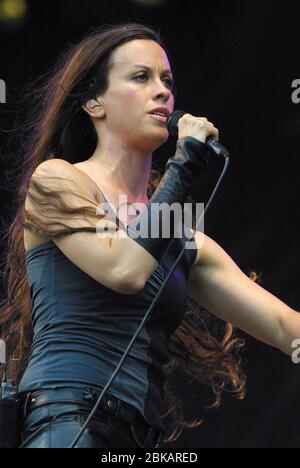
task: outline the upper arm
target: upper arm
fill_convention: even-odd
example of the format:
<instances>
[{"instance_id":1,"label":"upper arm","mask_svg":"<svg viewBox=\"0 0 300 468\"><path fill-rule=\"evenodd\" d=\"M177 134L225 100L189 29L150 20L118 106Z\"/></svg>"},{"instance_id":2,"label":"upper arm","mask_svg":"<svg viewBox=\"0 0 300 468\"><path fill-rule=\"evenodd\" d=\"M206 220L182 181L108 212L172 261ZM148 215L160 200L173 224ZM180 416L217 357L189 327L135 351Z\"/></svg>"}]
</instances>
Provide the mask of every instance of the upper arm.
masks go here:
<instances>
[{"instance_id":1,"label":"upper arm","mask_svg":"<svg viewBox=\"0 0 300 468\"><path fill-rule=\"evenodd\" d=\"M196 231L194 235L195 241L198 249L197 254L188 279L187 291L189 295L213 312L213 306L215 303L214 297L221 292L216 290L225 286L225 282L234 277L239 280L243 274L245 278L247 278L230 256L225 251L222 247L211 238L200 231Z\"/></svg>"},{"instance_id":2,"label":"upper arm","mask_svg":"<svg viewBox=\"0 0 300 468\"><path fill-rule=\"evenodd\" d=\"M291 323L291 316L299 320L290 307L250 278L244 273L222 247L209 237L200 233L195 235L196 242L202 239L203 243L198 252L197 258L189 276L187 292L194 299L212 313L222 319L231 323L259 340L283 350L287 350L289 338L288 334L284 331L285 327L281 324Z\"/></svg>"},{"instance_id":3,"label":"upper arm","mask_svg":"<svg viewBox=\"0 0 300 468\"><path fill-rule=\"evenodd\" d=\"M42 226L47 225L46 233L69 260L79 268L98 282L120 293L132 293L139 289L133 280L122 267L121 246L118 237L119 231L99 234L100 229L113 222L108 220L103 209L103 216L96 216L96 208L100 206L101 201L95 199L92 192L91 179L79 171L66 161L59 159L51 159L40 164L32 176L25 204L25 210L32 213L36 221ZM90 231L75 232L55 237L55 230L64 226L68 229L89 228ZM73 208L68 212L62 211L55 196L55 192L61 194L65 206ZM94 210L94 216L76 214L74 210L84 207ZM43 195L36 191L35 182L43 189Z\"/></svg>"},{"instance_id":4,"label":"upper arm","mask_svg":"<svg viewBox=\"0 0 300 468\"><path fill-rule=\"evenodd\" d=\"M197 252L193 266L194 267L202 267L208 268L223 267L226 265L233 268L237 266L230 256L226 252L219 244L210 237L200 231L194 231L194 236L197 247Z\"/></svg>"},{"instance_id":5,"label":"upper arm","mask_svg":"<svg viewBox=\"0 0 300 468\"><path fill-rule=\"evenodd\" d=\"M203 305L206 307L210 307L210 297L216 295L218 286L221 288L229 278L241 279L242 275L246 279L251 280L244 274L233 260L220 245L211 238L199 231L196 231L194 237L198 248L196 257L190 273L188 284L188 293L195 299L199 301L201 300Z\"/></svg>"}]
</instances>

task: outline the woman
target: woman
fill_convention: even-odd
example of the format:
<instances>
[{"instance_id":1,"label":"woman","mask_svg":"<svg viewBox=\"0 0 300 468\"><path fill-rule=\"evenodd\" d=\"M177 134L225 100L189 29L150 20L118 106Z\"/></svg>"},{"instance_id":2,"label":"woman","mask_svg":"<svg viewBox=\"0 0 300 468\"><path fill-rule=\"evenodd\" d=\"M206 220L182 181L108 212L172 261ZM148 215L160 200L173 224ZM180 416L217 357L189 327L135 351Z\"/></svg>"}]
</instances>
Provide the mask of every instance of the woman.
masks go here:
<instances>
[{"instance_id":1,"label":"woman","mask_svg":"<svg viewBox=\"0 0 300 468\"><path fill-rule=\"evenodd\" d=\"M56 68L46 78L36 100L37 108L25 131L30 129L19 197L19 209L10 229L6 271L8 300L1 308L2 337L7 341L10 353L23 358L16 368L11 361L8 371L18 381L22 404L20 447L68 447L81 428L101 391L111 376L186 239L174 239L176 221L171 226L171 237L141 236L139 228L147 221L152 227L151 206L155 203L184 203L194 180L207 166L209 154L205 141L210 134L218 139L218 130L207 119L185 115L178 123L179 134L175 155L168 160L165 173L159 183L152 168L152 152L168 140L166 118L174 109L173 78L166 48L158 34L150 28L137 24L122 24L96 30L65 51ZM239 399L245 395L245 378L234 352L243 345L233 335L232 323L261 340L288 353L299 322L297 313L243 274L221 247L199 231L192 231L195 248L187 250L89 426L76 445L80 447L155 447L162 441L175 441L183 427L196 427L199 421L184 422L179 403L172 394L172 372L179 366L192 378L211 386L215 397L214 406L219 406L222 392L228 385ZM228 322L223 339L218 340L207 332L202 305L217 316ZM131 210L120 206L120 195L125 196ZM187 293L193 308L186 313ZM166 415L173 419L173 425L164 423ZM134 212L137 201L142 208Z\"/></svg>"}]
</instances>

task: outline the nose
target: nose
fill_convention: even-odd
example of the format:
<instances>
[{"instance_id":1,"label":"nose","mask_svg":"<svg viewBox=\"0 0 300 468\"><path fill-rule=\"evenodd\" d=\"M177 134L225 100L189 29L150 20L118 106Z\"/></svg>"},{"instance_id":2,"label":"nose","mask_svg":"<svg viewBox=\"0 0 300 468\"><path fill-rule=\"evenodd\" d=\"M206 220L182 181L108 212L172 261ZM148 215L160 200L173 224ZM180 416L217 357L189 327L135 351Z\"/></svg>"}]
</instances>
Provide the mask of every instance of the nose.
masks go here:
<instances>
[{"instance_id":1,"label":"nose","mask_svg":"<svg viewBox=\"0 0 300 468\"><path fill-rule=\"evenodd\" d=\"M155 99L159 98L163 98L166 103L172 95L172 91L166 87L165 83L164 83L160 80L158 80L158 84L156 85L154 85L155 91Z\"/></svg>"}]
</instances>

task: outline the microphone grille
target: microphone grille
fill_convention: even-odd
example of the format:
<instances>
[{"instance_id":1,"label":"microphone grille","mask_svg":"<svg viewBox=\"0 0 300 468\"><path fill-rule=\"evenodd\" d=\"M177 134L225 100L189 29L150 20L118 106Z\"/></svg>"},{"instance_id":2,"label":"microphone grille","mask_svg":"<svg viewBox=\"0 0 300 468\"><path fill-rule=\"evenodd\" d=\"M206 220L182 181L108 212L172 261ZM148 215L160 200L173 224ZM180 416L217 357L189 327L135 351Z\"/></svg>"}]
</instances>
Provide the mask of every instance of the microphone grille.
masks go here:
<instances>
[{"instance_id":1,"label":"microphone grille","mask_svg":"<svg viewBox=\"0 0 300 468\"><path fill-rule=\"evenodd\" d=\"M186 111L180 110L176 110L170 114L166 122L167 127L170 135L176 137L178 134L178 122L183 115L186 114Z\"/></svg>"}]
</instances>

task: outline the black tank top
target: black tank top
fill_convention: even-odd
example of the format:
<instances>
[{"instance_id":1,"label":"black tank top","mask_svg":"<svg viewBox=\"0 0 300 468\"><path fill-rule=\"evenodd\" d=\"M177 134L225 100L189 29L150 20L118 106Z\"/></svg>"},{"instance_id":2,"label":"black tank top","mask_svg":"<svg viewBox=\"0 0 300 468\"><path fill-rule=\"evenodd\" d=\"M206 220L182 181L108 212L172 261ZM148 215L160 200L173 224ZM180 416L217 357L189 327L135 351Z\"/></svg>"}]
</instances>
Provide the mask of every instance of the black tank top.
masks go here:
<instances>
[{"instance_id":1,"label":"black tank top","mask_svg":"<svg viewBox=\"0 0 300 468\"><path fill-rule=\"evenodd\" d=\"M151 275L143 289L136 294L123 294L116 292L96 281L71 262L52 241L32 249L26 252L26 263L32 306L33 341L31 355L19 386L20 393L37 390L70 387L80 388L88 386L99 391L106 385L157 293L168 272L185 244L187 237L182 239L176 238L172 241L161 262ZM197 249L194 237L190 237L190 246L185 252L163 291L161 296L145 324L108 391L112 395L134 406L151 426L166 430L161 418L163 397L164 375L162 368L169 360L168 344L172 333L177 329L184 317L187 304L187 281L190 269L196 257ZM106 199L106 205L110 210L109 205Z\"/></svg>"}]
</instances>

